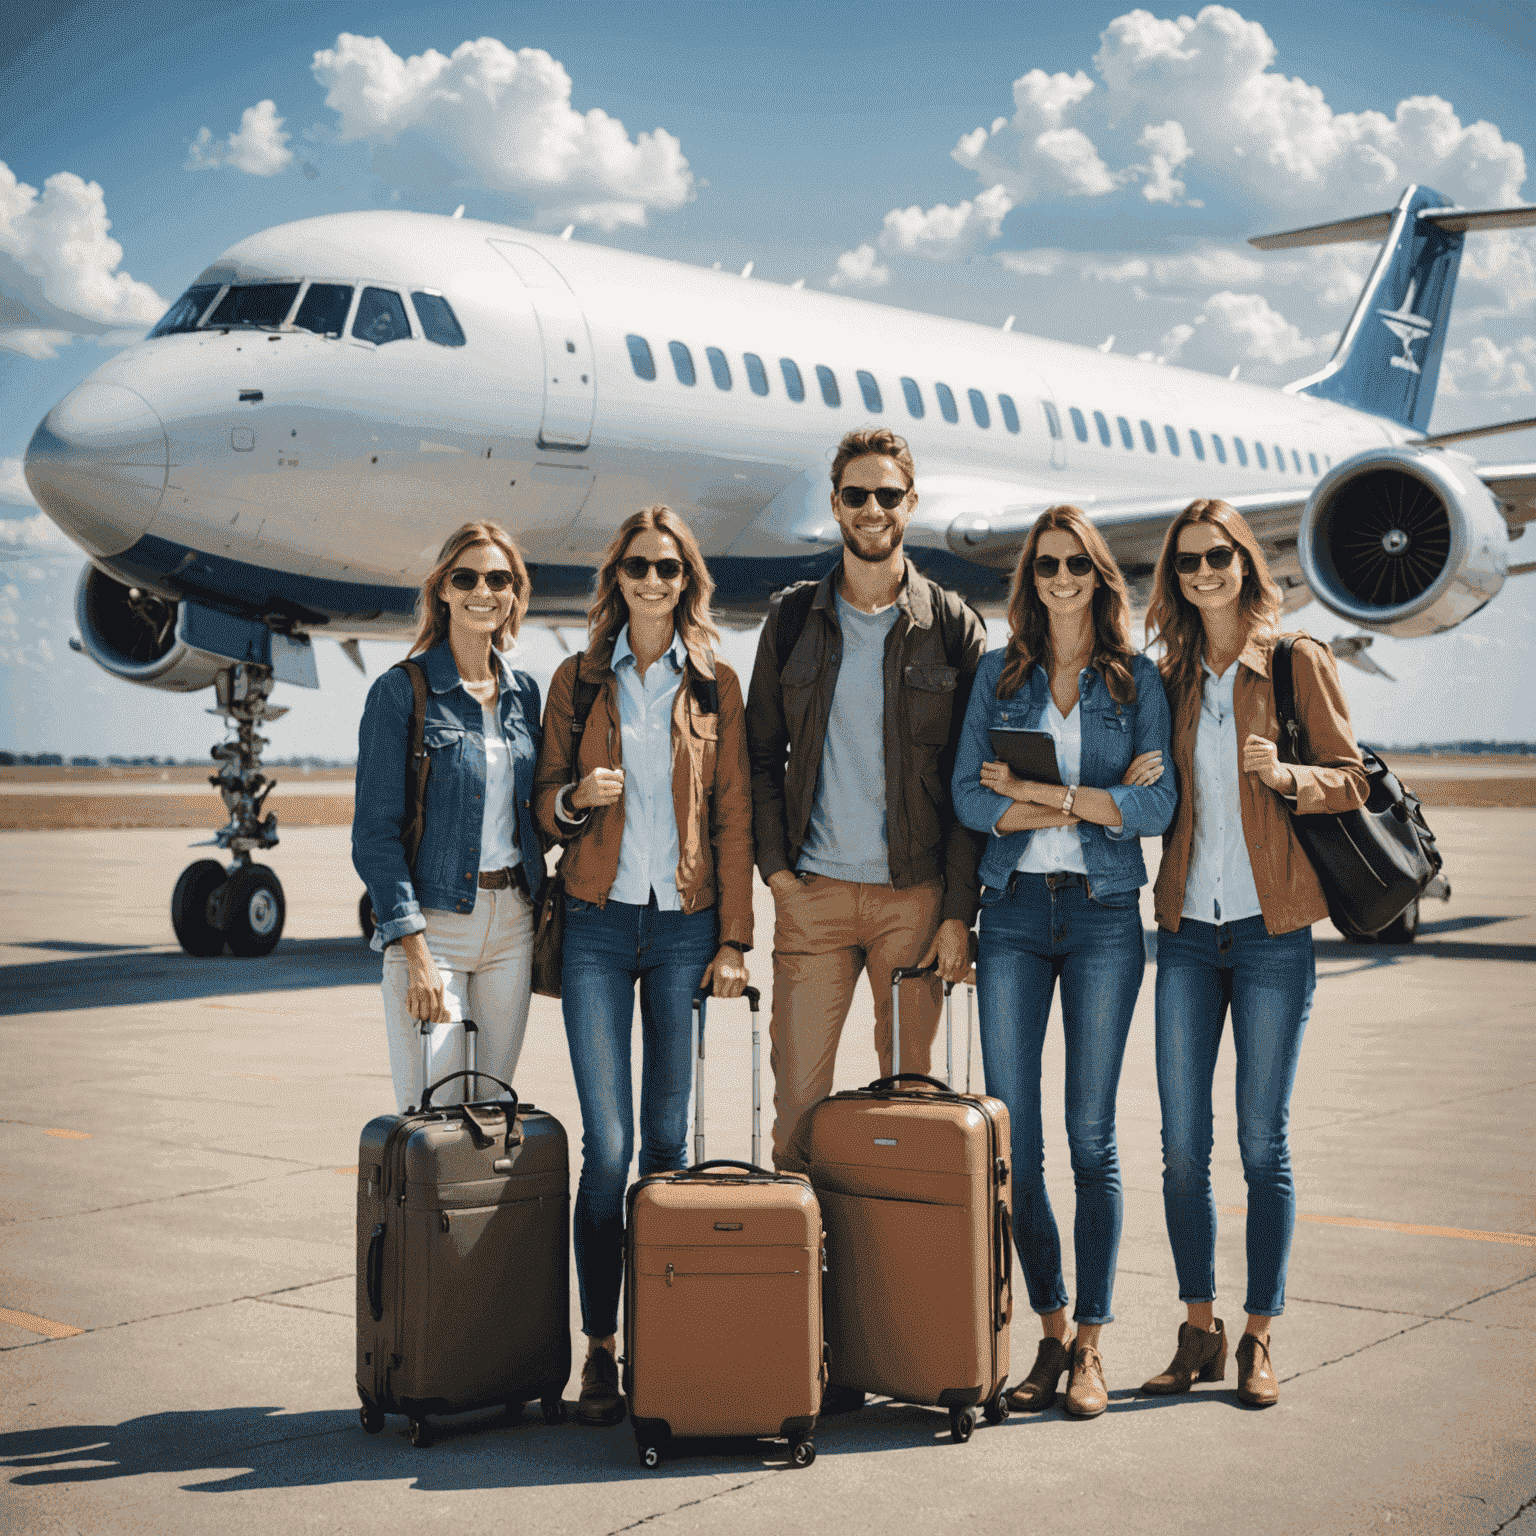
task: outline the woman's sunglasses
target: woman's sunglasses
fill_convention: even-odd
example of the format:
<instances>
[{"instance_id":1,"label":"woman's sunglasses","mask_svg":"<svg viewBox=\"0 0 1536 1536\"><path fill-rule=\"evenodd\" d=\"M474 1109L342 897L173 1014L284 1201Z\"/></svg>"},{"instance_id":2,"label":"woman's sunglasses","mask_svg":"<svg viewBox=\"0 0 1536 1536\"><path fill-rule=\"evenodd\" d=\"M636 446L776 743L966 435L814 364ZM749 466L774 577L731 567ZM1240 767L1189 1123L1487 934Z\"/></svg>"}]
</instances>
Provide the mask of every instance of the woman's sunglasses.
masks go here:
<instances>
[{"instance_id":1,"label":"woman's sunglasses","mask_svg":"<svg viewBox=\"0 0 1536 1536\"><path fill-rule=\"evenodd\" d=\"M631 556L619 561L619 568L625 576L633 580L641 580L645 578L650 569L654 568L658 577L664 581L672 581L683 573L684 565L681 560L673 558L665 558L653 561L637 556Z\"/></svg>"},{"instance_id":2,"label":"woman's sunglasses","mask_svg":"<svg viewBox=\"0 0 1536 1536\"><path fill-rule=\"evenodd\" d=\"M1094 569L1094 562L1086 553L1065 557L1066 570L1071 574L1080 577L1090 574ZM1042 578L1050 578L1056 576L1061 562L1056 557L1040 555L1033 560L1033 569L1036 575Z\"/></svg>"},{"instance_id":3,"label":"woman's sunglasses","mask_svg":"<svg viewBox=\"0 0 1536 1536\"><path fill-rule=\"evenodd\" d=\"M506 570L493 570L485 572L474 571L467 568L457 568L450 573L448 579L454 589L464 592L474 591L482 580L493 594L499 594L515 583L516 578L513 572Z\"/></svg>"},{"instance_id":4,"label":"woman's sunglasses","mask_svg":"<svg viewBox=\"0 0 1536 1536\"><path fill-rule=\"evenodd\" d=\"M849 509L855 510L863 507L872 493L880 508L888 511L896 509L910 494L910 489L901 489L890 487L879 487L872 491L864 487L845 485L838 492L842 505Z\"/></svg>"},{"instance_id":5,"label":"woman's sunglasses","mask_svg":"<svg viewBox=\"0 0 1536 1536\"><path fill-rule=\"evenodd\" d=\"M1203 561L1207 562L1212 571L1223 571L1229 568L1234 558L1235 550L1230 546L1217 546L1200 553L1176 553L1173 560L1174 567L1178 574L1185 576L1194 575L1200 568Z\"/></svg>"}]
</instances>

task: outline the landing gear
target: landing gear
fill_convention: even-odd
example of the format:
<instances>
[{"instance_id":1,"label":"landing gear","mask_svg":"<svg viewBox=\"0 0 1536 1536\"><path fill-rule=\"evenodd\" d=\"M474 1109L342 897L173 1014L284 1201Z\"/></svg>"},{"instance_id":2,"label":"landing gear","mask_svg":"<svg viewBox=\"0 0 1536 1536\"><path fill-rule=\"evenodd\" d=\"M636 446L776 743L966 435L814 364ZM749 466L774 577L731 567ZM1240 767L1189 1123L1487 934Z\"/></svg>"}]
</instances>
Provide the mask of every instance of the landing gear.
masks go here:
<instances>
[{"instance_id":1,"label":"landing gear","mask_svg":"<svg viewBox=\"0 0 1536 1536\"><path fill-rule=\"evenodd\" d=\"M258 957L271 953L281 936L287 911L281 884L273 870L253 863L252 852L273 847L279 842L275 813L262 814L264 803L275 783L260 770L261 752L269 742L255 729L286 714L286 708L268 703L274 680L271 668L241 663L219 673L215 680L217 706L208 712L223 717L233 736L211 750L220 766L209 782L220 791L230 819L208 842L236 855L227 870L213 859L199 860L187 868L179 879L172 898L172 923L179 943L188 954L206 957L218 955L226 945L236 957Z\"/></svg>"}]
</instances>

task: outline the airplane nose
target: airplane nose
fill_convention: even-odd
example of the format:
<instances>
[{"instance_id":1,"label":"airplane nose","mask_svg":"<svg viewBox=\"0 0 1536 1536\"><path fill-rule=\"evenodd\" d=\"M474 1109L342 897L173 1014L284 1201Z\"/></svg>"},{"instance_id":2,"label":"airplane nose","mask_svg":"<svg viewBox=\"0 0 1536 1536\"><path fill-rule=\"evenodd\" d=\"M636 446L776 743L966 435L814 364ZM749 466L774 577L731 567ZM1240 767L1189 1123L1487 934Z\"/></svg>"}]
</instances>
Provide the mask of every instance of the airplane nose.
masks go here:
<instances>
[{"instance_id":1,"label":"airplane nose","mask_svg":"<svg viewBox=\"0 0 1536 1536\"><path fill-rule=\"evenodd\" d=\"M87 380L54 406L34 433L25 455L24 474L38 502L60 526L91 553L109 557L127 551L147 529L161 504L167 474L168 446L162 422L147 401L134 390L119 384Z\"/></svg>"}]
</instances>

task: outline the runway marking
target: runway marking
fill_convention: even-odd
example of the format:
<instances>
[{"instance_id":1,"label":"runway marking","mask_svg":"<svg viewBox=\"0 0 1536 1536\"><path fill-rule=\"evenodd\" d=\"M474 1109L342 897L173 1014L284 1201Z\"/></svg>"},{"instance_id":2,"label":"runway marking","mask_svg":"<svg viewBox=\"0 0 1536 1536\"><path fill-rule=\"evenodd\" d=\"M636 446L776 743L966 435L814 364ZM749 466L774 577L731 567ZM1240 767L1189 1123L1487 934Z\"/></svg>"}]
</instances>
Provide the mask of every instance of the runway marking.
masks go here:
<instances>
[{"instance_id":1,"label":"runway marking","mask_svg":"<svg viewBox=\"0 0 1536 1536\"><path fill-rule=\"evenodd\" d=\"M1491 1232L1417 1224L1398 1223L1371 1219L1297 1213L1296 1220L1318 1224L1360 1229L1395 1232L1410 1235L1444 1237L1536 1248L1536 1235L1510 1232ZM1221 1207L1221 1213L1228 1215L1246 1215L1246 1207Z\"/></svg>"},{"instance_id":2,"label":"runway marking","mask_svg":"<svg viewBox=\"0 0 1536 1536\"><path fill-rule=\"evenodd\" d=\"M27 1313L0 1307L0 1322L7 1323L51 1339L60 1339L81 1335L86 1330Z\"/></svg>"},{"instance_id":3,"label":"runway marking","mask_svg":"<svg viewBox=\"0 0 1536 1536\"><path fill-rule=\"evenodd\" d=\"M336 1174L346 1176L354 1176L358 1174L359 1170L358 1166L345 1167L334 1169Z\"/></svg>"},{"instance_id":4,"label":"runway marking","mask_svg":"<svg viewBox=\"0 0 1536 1536\"><path fill-rule=\"evenodd\" d=\"M45 1128L44 1134L51 1137L62 1139L72 1139L77 1140L92 1139L92 1133L75 1130L59 1128Z\"/></svg>"}]
</instances>

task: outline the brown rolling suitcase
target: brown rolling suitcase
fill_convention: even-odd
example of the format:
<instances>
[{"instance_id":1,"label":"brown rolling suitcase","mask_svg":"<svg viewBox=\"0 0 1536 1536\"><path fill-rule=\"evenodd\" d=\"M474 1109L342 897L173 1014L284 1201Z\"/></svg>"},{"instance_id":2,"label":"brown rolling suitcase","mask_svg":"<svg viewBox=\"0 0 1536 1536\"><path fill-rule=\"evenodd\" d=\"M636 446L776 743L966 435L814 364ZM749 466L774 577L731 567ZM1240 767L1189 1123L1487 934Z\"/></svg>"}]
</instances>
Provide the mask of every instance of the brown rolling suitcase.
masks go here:
<instances>
[{"instance_id":1,"label":"brown rolling suitcase","mask_svg":"<svg viewBox=\"0 0 1536 1536\"><path fill-rule=\"evenodd\" d=\"M361 1132L357 1206L357 1385L363 1429L377 1434L388 1411L408 1415L410 1442L421 1448L433 1443L428 1416L499 1405L515 1415L528 1400L540 1399L546 1423L564 1420L562 1391L570 1373L568 1152L565 1131L554 1117L520 1101L508 1083L475 1070L476 1025L464 1022L466 1071L450 1074L424 1089L421 1110L376 1117ZM432 1094L457 1077L495 1082L510 1098L431 1107ZM422 1026L425 1065L432 1025Z\"/></svg>"},{"instance_id":2,"label":"brown rolling suitcase","mask_svg":"<svg viewBox=\"0 0 1536 1536\"><path fill-rule=\"evenodd\" d=\"M1008 1416L1004 1393L1009 1367L1009 1324L1012 1316L1009 1119L1003 1102L983 1095L956 1092L934 1078L900 1072L899 988L902 981L932 972L932 967L893 972L893 1074L861 1089L836 1094L815 1107L810 1132L810 1177L822 1204L828 1259L824 1314L832 1385L949 1409L953 1438L969 1440L981 1408L991 1424ZM945 984L950 1070L953 1062L951 988Z\"/></svg>"},{"instance_id":3,"label":"brown rolling suitcase","mask_svg":"<svg viewBox=\"0 0 1536 1536\"><path fill-rule=\"evenodd\" d=\"M627 1191L624 1384L640 1459L655 1468L674 1441L697 1437L786 1438L792 1465L805 1468L815 1460L813 1435L825 1382L822 1322L822 1229L817 1197L805 1177L757 1167L760 1150L760 1085L759 992L745 989L752 1016L752 1163L705 1159L703 1123L705 1046L700 997L694 998L695 1083L695 1163L691 1169L642 1177Z\"/></svg>"}]
</instances>

